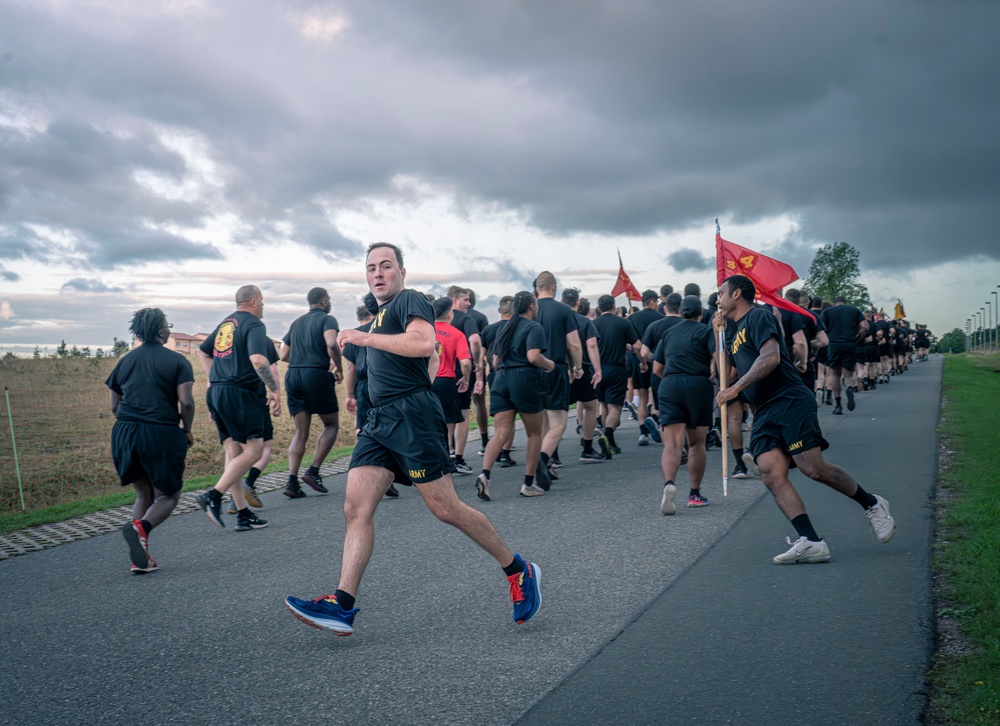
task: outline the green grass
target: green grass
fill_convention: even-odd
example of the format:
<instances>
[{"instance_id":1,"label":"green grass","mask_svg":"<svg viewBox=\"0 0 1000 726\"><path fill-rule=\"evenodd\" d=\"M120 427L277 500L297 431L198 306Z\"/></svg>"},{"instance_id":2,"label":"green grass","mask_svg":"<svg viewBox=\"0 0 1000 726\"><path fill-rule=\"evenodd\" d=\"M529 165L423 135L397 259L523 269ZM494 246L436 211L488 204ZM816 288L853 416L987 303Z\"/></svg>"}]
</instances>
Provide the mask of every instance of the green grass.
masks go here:
<instances>
[{"instance_id":1,"label":"green grass","mask_svg":"<svg viewBox=\"0 0 1000 726\"><path fill-rule=\"evenodd\" d=\"M64 521L68 519L122 506L134 504L135 496L133 489L123 489L113 493L79 500L31 511L8 514L0 514L0 533L5 533L28 527ZM195 491L214 486L219 477L214 475L195 478L185 481L182 492ZM273 459L264 470L264 474L288 471L288 458L279 460ZM354 447L341 447L331 451L327 458L327 464L352 453Z\"/></svg>"},{"instance_id":2,"label":"green grass","mask_svg":"<svg viewBox=\"0 0 1000 726\"><path fill-rule=\"evenodd\" d=\"M941 474L940 486L956 497L948 503L935 556L935 571L945 577L945 596L949 602L949 614L957 619L974 652L962 657L938 655L930 675L933 691L932 710L938 721L951 724L1000 724L1000 475L1000 372L1000 358L955 355L946 357L941 432L945 445L954 452Z\"/></svg>"}]
</instances>

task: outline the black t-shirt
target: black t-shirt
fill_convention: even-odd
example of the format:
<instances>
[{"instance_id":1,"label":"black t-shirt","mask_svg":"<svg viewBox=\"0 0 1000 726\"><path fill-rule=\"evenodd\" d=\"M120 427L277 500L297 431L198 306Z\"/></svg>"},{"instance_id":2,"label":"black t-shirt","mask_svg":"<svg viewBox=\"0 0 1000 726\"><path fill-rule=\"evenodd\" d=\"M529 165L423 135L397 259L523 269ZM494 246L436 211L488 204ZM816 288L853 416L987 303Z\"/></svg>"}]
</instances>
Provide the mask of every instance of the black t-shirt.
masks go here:
<instances>
[{"instance_id":1,"label":"black t-shirt","mask_svg":"<svg viewBox=\"0 0 1000 726\"><path fill-rule=\"evenodd\" d=\"M647 308L643 308L628 317L627 320L632 324L640 339L649 326L664 317L663 313Z\"/></svg>"},{"instance_id":2,"label":"black t-shirt","mask_svg":"<svg viewBox=\"0 0 1000 726\"><path fill-rule=\"evenodd\" d=\"M465 313L453 309L453 320L451 325L461 331L465 336L468 341L472 335L481 335L481 329L476 315L482 315L478 313L474 316L472 311ZM464 375L461 370L460 360L456 359L455 363L456 377L463 377ZM472 367L475 371L477 361L474 357L472 360ZM471 352L471 342L470 344L470 354Z\"/></svg>"},{"instance_id":3,"label":"black t-shirt","mask_svg":"<svg viewBox=\"0 0 1000 726\"><path fill-rule=\"evenodd\" d=\"M880 320L875 323L875 327L876 335L875 342L884 344L889 342L891 325L888 321ZM878 336L880 332L882 336Z\"/></svg>"},{"instance_id":4,"label":"black t-shirt","mask_svg":"<svg viewBox=\"0 0 1000 726\"><path fill-rule=\"evenodd\" d=\"M673 318L681 323L670 327L661 338L653 354L653 359L664 365L663 376L672 375L687 375L709 377L712 358L715 347L713 330L698 320L685 320L681 318Z\"/></svg>"},{"instance_id":5,"label":"black t-shirt","mask_svg":"<svg viewBox=\"0 0 1000 726\"><path fill-rule=\"evenodd\" d=\"M840 304L822 311L821 318L826 328L830 343L835 344L853 344L857 339L858 329L865 316L856 307Z\"/></svg>"},{"instance_id":6,"label":"black t-shirt","mask_svg":"<svg viewBox=\"0 0 1000 726\"><path fill-rule=\"evenodd\" d=\"M534 366L527 360L527 350L538 349L544 354L547 349L547 341L544 330L540 324L535 321L524 318L520 318L514 331L509 349L505 357L499 363L499 368L508 368ZM503 326L509 325L510 321L502 321Z\"/></svg>"},{"instance_id":7,"label":"black t-shirt","mask_svg":"<svg viewBox=\"0 0 1000 726\"><path fill-rule=\"evenodd\" d=\"M713 307L709 306L704 310L701 321L704 324L711 326L714 317L718 309L717 307Z\"/></svg>"},{"instance_id":8,"label":"black t-shirt","mask_svg":"<svg viewBox=\"0 0 1000 726\"><path fill-rule=\"evenodd\" d=\"M747 373L759 356L761 347L772 337L776 339L779 349L779 364L768 376L744 389L744 394L749 403L759 406L781 395L789 386L804 387L801 377L791 361L782 339L782 334L773 313L765 308L752 307L742 318L737 321L735 327L726 331L726 345L733 363L741 377Z\"/></svg>"},{"instance_id":9,"label":"black t-shirt","mask_svg":"<svg viewBox=\"0 0 1000 726\"><path fill-rule=\"evenodd\" d=\"M495 343L498 334L501 328L507 321L505 320L501 320L494 323L488 324L480 333L482 347L488 351L489 351ZM492 357L488 355L487 357L488 361Z\"/></svg>"},{"instance_id":10,"label":"black t-shirt","mask_svg":"<svg viewBox=\"0 0 1000 726\"><path fill-rule=\"evenodd\" d=\"M200 346L202 352L213 357L213 363L209 378L211 384L229 384L236 385L256 391L261 382L250 361L250 355L260 355L268 357L273 348L273 343L269 352L267 344L266 328L259 318L248 312L236 311L225 319Z\"/></svg>"},{"instance_id":11,"label":"black t-shirt","mask_svg":"<svg viewBox=\"0 0 1000 726\"><path fill-rule=\"evenodd\" d=\"M797 332L802 332L806 338L807 350L809 337L805 320L805 316L781 309L781 325L783 333L783 337L785 345L790 354L794 355L794 334Z\"/></svg>"},{"instance_id":12,"label":"black t-shirt","mask_svg":"<svg viewBox=\"0 0 1000 726\"><path fill-rule=\"evenodd\" d=\"M597 339L598 335L597 330L590 319L574 310L576 318L578 332L582 349L582 366L588 371L594 371L587 348L587 342L591 339Z\"/></svg>"},{"instance_id":13,"label":"black t-shirt","mask_svg":"<svg viewBox=\"0 0 1000 726\"><path fill-rule=\"evenodd\" d=\"M356 381L367 380L367 347L348 343L343 348L342 352L343 356L355 366L356 374ZM371 324L367 323L354 328L359 331L367 332Z\"/></svg>"},{"instance_id":14,"label":"black t-shirt","mask_svg":"<svg viewBox=\"0 0 1000 726\"><path fill-rule=\"evenodd\" d=\"M127 354L118 362L105 383L111 390L122 396L116 412L117 420L177 426L181 419L178 408L177 385L194 380L192 366L181 354L165 349L161 343L152 342L142 344Z\"/></svg>"},{"instance_id":15,"label":"black t-shirt","mask_svg":"<svg viewBox=\"0 0 1000 726\"><path fill-rule=\"evenodd\" d=\"M538 311L536 321L544 327L549 347L549 358L558 364L568 364L568 353L566 343L566 336L573 331L579 330L575 319L576 313L568 306L563 303L552 298L541 298L536 301Z\"/></svg>"},{"instance_id":16,"label":"black t-shirt","mask_svg":"<svg viewBox=\"0 0 1000 726\"><path fill-rule=\"evenodd\" d=\"M431 388L431 382L427 371L429 358L425 357L407 357L384 351L369 346L367 352L367 364L370 400L375 407L388 398ZM431 305L424 294L412 290L404 289L380 308L367 331L374 334L395 335L403 333L411 320L417 318L425 320L433 327L435 318Z\"/></svg>"},{"instance_id":17,"label":"black t-shirt","mask_svg":"<svg viewBox=\"0 0 1000 726\"><path fill-rule=\"evenodd\" d=\"M478 310L471 308L467 311L466 315L474 319L481 335L483 330L490 324L487 316Z\"/></svg>"},{"instance_id":18,"label":"black t-shirt","mask_svg":"<svg viewBox=\"0 0 1000 726\"><path fill-rule=\"evenodd\" d=\"M631 321L633 316L627 319L621 318L611 313L602 313L593 322L598 334L598 347L602 363L602 367L606 365L624 367L626 358L626 346L636 343L639 336Z\"/></svg>"},{"instance_id":19,"label":"black t-shirt","mask_svg":"<svg viewBox=\"0 0 1000 726\"><path fill-rule=\"evenodd\" d=\"M284 344L290 346L289 368L319 368L328 371L331 362L324 335L327 330L339 331L339 325L334 317L317 308L312 308L305 314L295 320L291 325L288 332L283 339Z\"/></svg>"},{"instance_id":20,"label":"black t-shirt","mask_svg":"<svg viewBox=\"0 0 1000 726\"><path fill-rule=\"evenodd\" d=\"M654 322L647 327L642 337L642 342L651 352L655 351L660 341L668 330L679 323L683 322L683 318L675 316L667 316Z\"/></svg>"}]
</instances>

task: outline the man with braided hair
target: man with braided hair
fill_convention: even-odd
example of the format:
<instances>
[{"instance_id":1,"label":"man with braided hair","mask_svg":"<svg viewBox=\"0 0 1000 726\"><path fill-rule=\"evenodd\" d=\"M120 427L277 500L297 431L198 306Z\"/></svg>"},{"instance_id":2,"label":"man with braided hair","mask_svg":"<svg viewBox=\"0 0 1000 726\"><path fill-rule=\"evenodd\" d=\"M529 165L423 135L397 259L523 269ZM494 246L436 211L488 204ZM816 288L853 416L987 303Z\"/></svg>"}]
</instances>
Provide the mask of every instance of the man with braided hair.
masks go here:
<instances>
[{"instance_id":1,"label":"man with braided hair","mask_svg":"<svg viewBox=\"0 0 1000 726\"><path fill-rule=\"evenodd\" d=\"M194 441L192 430L194 411L192 365L180 354L166 349L163 345L170 336L170 327L163 312L156 308L146 308L135 312L129 330L142 344L122 358L115 367L105 383L111 391L111 409L116 418L111 440L112 458L122 486L132 486L136 492L132 520L123 525L122 532L130 551L132 574L142 574L157 570L157 565L149 555L148 540L151 531L167 519L179 501L187 451Z\"/></svg>"}]
</instances>

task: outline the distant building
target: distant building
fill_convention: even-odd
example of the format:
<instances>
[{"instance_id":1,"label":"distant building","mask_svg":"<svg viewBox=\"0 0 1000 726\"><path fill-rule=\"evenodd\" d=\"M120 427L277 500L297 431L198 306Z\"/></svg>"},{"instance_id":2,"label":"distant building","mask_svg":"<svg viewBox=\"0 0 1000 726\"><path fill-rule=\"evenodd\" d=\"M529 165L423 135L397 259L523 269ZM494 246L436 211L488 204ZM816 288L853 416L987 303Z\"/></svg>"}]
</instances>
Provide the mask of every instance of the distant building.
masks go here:
<instances>
[{"instance_id":1,"label":"distant building","mask_svg":"<svg viewBox=\"0 0 1000 726\"><path fill-rule=\"evenodd\" d=\"M209 335L205 333L199 333L192 335L172 331L165 345L166 348L185 354L194 355L198 347ZM137 339L133 339L133 347L136 347L142 343Z\"/></svg>"}]
</instances>

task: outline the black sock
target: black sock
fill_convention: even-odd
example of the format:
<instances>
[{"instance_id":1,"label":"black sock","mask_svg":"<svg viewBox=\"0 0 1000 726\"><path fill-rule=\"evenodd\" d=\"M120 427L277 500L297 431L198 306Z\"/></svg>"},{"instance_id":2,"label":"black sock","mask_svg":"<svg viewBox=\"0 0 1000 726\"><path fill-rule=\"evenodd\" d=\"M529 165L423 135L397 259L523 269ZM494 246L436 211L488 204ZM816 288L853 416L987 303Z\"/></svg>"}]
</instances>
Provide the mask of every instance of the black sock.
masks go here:
<instances>
[{"instance_id":1,"label":"black sock","mask_svg":"<svg viewBox=\"0 0 1000 726\"><path fill-rule=\"evenodd\" d=\"M736 458L737 465L743 465L742 457L744 452L743 448L735 449L734 447L733 452Z\"/></svg>"},{"instance_id":2,"label":"black sock","mask_svg":"<svg viewBox=\"0 0 1000 726\"><path fill-rule=\"evenodd\" d=\"M713 424L713 428L720 429L721 429L721 419L717 416L714 420Z\"/></svg>"},{"instance_id":3,"label":"black sock","mask_svg":"<svg viewBox=\"0 0 1000 726\"><path fill-rule=\"evenodd\" d=\"M488 434L486 433L482 433L481 435L481 439L483 447L487 445L489 438Z\"/></svg>"},{"instance_id":4,"label":"black sock","mask_svg":"<svg viewBox=\"0 0 1000 726\"><path fill-rule=\"evenodd\" d=\"M548 466L550 459L549 455L543 451L540 455L541 462L544 466Z\"/></svg>"},{"instance_id":5,"label":"black sock","mask_svg":"<svg viewBox=\"0 0 1000 726\"><path fill-rule=\"evenodd\" d=\"M673 480L669 480L664 483L664 487L675 484L674 483Z\"/></svg>"},{"instance_id":6,"label":"black sock","mask_svg":"<svg viewBox=\"0 0 1000 726\"><path fill-rule=\"evenodd\" d=\"M821 540L812 525L807 514L801 514L791 520L791 523L800 537L805 536L809 541L817 542Z\"/></svg>"},{"instance_id":7,"label":"black sock","mask_svg":"<svg viewBox=\"0 0 1000 726\"><path fill-rule=\"evenodd\" d=\"M747 421L748 417L748 411L743 409L741 422L744 423Z\"/></svg>"},{"instance_id":8,"label":"black sock","mask_svg":"<svg viewBox=\"0 0 1000 726\"><path fill-rule=\"evenodd\" d=\"M557 446L553 453L552 458L559 460L559 450L558 446Z\"/></svg>"},{"instance_id":9,"label":"black sock","mask_svg":"<svg viewBox=\"0 0 1000 726\"><path fill-rule=\"evenodd\" d=\"M584 453L589 453L593 451L593 439L582 439L582 444Z\"/></svg>"},{"instance_id":10,"label":"black sock","mask_svg":"<svg viewBox=\"0 0 1000 726\"><path fill-rule=\"evenodd\" d=\"M598 415L597 418L597 425L603 428L603 421L602 416Z\"/></svg>"},{"instance_id":11,"label":"black sock","mask_svg":"<svg viewBox=\"0 0 1000 726\"><path fill-rule=\"evenodd\" d=\"M534 481L534 475L525 475L524 478L524 484L529 487L533 485Z\"/></svg>"},{"instance_id":12,"label":"black sock","mask_svg":"<svg viewBox=\"0 0 1000 726\"><path fill-rule=\"evenodd\" d=\"M500 459L509 459L510 457L510 449L502 449L499 456Z\"/></svg>"},{"instance_id":13,"label":"black sock","mask_svg":"<svg viewBox=\"0 0 1000 726\"><path fill-rule=\"evenodd\" d=\"M247 484L253 487L255 482L262 472L256 467L251 467L251 468L247 476Z\"/></svg>"},{"instance_id":14,"label":"black sock","mask_svg":"<svg viewBox=\"0 0 1000 726\"><path fill-rule=\"evenodd\" d=\"M700 496L700 488L692 488L691 487L689 496L691 497Z\"/></svg>"},{"instance_id":15,"label":"black sock","mask_svg":"<svg viewBox=\"0 0 1000 726\"><path fill-rule=\"evenodd\" d=\"M141 522L143 528L146 533L147 537L154 527L148 520L143 519Z\"/></svg>"},{"instance_id":16,"label":"black sock","mask_svg":"<svg viewBox=\"0 0 1000 726\"><path fill-rule=\"evenodd\" d=\"M345 610L350 610L354 608L355 602L355 597L342 590L338 589L335 592L335 596L339 605Z\"/></svg>"},{"instance_id":17,"label":"black sock","mask_svg":"<svg viewBox=\"0 0 1000 726\"><path fill-rule=\"evenodd\" d=\"M504 574L509 577L509 576L514 575L520 573L524 571L524 565L515 558L509 565L503 568Z\"/></svg>"},{"instance_id":18,"label":"black sock","mask_svg":"<svg viewBox=\"0 0 1000 726\"><path fill-rule=\"evenodd\" d=\"M298 478L296 474L289 474L288 481L288 486L293 487L298 487Z\"/></svg>"},{"instance_id":19,"label":"black sock","mask_svg":"<svg viewBox=\"0 0 1000 726\"><path fill-rule=\"evenodd\" d=\"M851 498L862 506L866 511L878 503L876 497L865 490L858 484L857 491Z\"/></svg>"},{"instance_id":20,"label":"black sock","mask_svg":"<svg viewBox=\"0 0 1000 726\"><path fill-rule=\"evenodd\" d=\"M245 507L245 508L238 510L238 515L241 517L248 518L252 515L252 511L249 507Z\"/></svg>"},{"instance_id":21,"label":"black sock","mask_svg":"<svg viewBox=\"0 0 1000 726\"><path fill-rule=\"evenodd\" d=\"M454 458L454 462L457 464L462 463L464 463L464 456L462 455L458 455L456 454Z\"/></svg>"},{"instance_id":22,"label":"black sock","mask_svg":"<svg viewBox=\"0 0 1000 726\"><path fill-rule=\"evenodd\" d=\"M605 435L608 440L610 446L616 446L614 435L614 428L605 428Z\"/></svg>"},{"instance_id":23,"label":"black sock","mask_svg":"<svg viewBox=\"0 0 1000 726\"><path fill-rule=\"evenodd\" d=\"M838 406L842 405L841 404L841 396L836 396L835 399L835 404Z\"/></svg>"},{"instance_id":24,"label":"black sock","mask_svg":"<svg viewBox=\"0 0 1000 726\"><path fill-rule=\"evenodd\" d=\"M319 467L312 465L310 465L307 470L307 473L313 476L318 476L319 474Z\"/></svg>"},{"instance_id":25,"label":"black sock","mask_svg":"<svg viewBox=\"0 0 1000 726\"><path fill-rule=\"evenodd\" d=\"M649 433L648 429L645 424L646 423L640 423L639 429L641 434L646 435L650 434Z\"/></svg>"}]
</instances>

